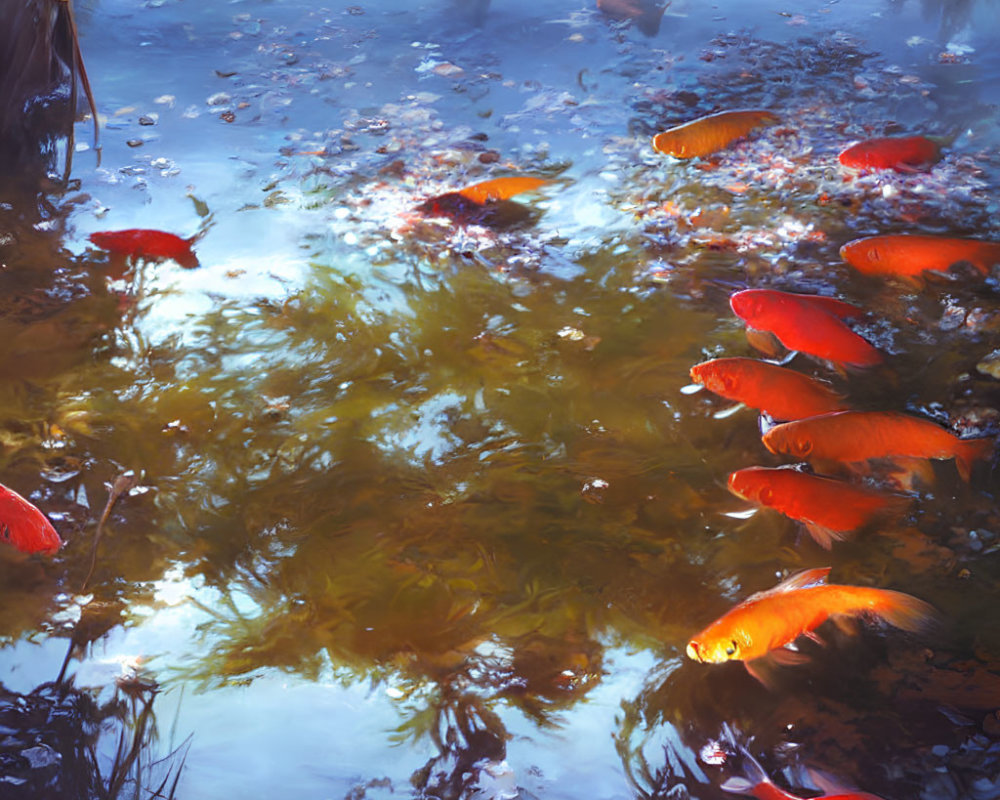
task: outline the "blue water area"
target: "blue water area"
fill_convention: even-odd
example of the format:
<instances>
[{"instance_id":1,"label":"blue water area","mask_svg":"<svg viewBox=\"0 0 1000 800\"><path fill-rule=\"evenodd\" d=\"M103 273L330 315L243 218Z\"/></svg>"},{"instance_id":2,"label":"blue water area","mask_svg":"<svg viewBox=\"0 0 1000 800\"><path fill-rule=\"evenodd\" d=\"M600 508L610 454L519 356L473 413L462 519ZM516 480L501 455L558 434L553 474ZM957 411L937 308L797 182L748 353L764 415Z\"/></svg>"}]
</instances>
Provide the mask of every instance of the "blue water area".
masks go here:
<instances>
[{"instance_id":1,"label":"blue water area","mask_svg":"<svg viewBox=\"0 0 1000 800\"><path fill-rule=\"evenodd\" d=\"M793 464L760 441L774 420L692 385L691 365L724 355L772 361L833 387L854 410L906 413L969 440L1000 433L1000 319L996 265L961 262L917 280L859 273L839 256L845 241L878 234L918 234L1000 241L999 8L990 0L747 2L388 0L344 3L91 0L76 6L81 48L98 107L99 144L87 118L77 121L70 181L36 175L2 204L5 312L0 322L0 478L44 511L66 543L56 556L0 553L1 782L17 797L170 796L182 798L718 798L753 789L762 768L783 789L805 797L859 789L888 799L1000 798L1000 648L995 457L977 453L966 482L948 451L913 460L845 456L798 467L907 501L831 539L776 499L751 503L726 491L731 471ZM766 662L698 663L688 641L735 605L802 570L830 566L830 583L899 591L934 606L926 621L833 606ZM879 366L860 370L747 331L728 298L746 287L835 297L860 309L847 324L879 351ZM716 112L766 108L775 118L702 158L678 159L652 149L654 134ZM837 154L861 139L931 136L935 162L868 173L844 167ZM150 228L189 239L198 267L154 251L114 253L91 234ZM480 204L460 192L488 180L537 177L532 187ZM859 446L883 436L878 426L850 434ZM767 619L768 630L791 624L792 611Z\"/></svg>"}]
</instances>

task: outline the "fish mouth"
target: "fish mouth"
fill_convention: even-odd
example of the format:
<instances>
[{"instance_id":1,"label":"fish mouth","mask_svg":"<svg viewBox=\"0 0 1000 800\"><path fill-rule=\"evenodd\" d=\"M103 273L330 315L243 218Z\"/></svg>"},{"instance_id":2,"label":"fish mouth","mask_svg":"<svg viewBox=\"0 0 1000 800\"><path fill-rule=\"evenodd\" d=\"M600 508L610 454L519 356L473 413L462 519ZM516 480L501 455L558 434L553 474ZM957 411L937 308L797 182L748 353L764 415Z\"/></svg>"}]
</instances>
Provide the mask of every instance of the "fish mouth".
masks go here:
<instances>
[{"instance_id":1,"label":"fish mouth","mask_svg":"<svg viewBox=\"0 0 1000 800\"><path fill-rule=\"evenodd\" d=\"M687 644L686 651L687 656L693 660L704 663L704 660L699 651L699 647L698 642L692 641Z\"/></svg>"}]
</instances>

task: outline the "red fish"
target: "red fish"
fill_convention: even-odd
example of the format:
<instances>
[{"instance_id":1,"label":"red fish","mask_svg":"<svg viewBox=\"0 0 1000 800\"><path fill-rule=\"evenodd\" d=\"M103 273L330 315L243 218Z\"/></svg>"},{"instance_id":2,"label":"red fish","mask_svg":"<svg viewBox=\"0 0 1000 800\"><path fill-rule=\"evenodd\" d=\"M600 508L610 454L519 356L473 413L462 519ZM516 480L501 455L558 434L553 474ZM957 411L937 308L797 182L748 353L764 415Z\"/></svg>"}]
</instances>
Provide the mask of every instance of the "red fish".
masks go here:
<instances>
[{"instance_id":1,"label":"red fish","mask_svg":"<svg viewBox=\"0 0 1000 800\"><path fill-rule=\"evenodd\" d=\"M879 516L890 513L901 513L910 503L909 497L885 493L840 481L807 473L791 467L771 468L756 466L738 470L730 474L728 484L730 491L737 496L754 503L771 508L803 524L817 543L829 550L833 541L841 541Z\"/></svg>"},{"instance_id":2,"label":"red fish","mask_svg":"<svg viewBox=\"0 0 1000 800\"><path fill-rule=\"evenodd\" d=\"M882 363L882 355L867 341L848 327L841 319L861 316L861 309L833 298L796 294L766 289L747 289L733 294L730 299L731 309L752 328L772 332L784 346L836 364L854 367L870 367Z\"/></svg>"},{"instance_id":3,"label":"red fish","mask_svg":"<svg viewBox=\"0 0 1000 800\"><path fill-rule=\"evenodd\" d=\"M683 159L706 156L723 149L752 132L756 128L777 123L779 119L777 115L767 110L736 110L722 112L697 119L669 129L656 135L652 141L653 150Z\"/></svg>"},{"instance_id":4,"label":"red fish","mask_svg":"<svg viewBox=\"0 0 1000 800\"><path fill-rule=\"evenodd\" d=\"M0 540L8 542L19 550L29 553L53 554L59 550L63 543L57 532L42 512L35 506L13 490L0 485Z\"/></svg>"},{"instance_id":5,"label":"red fish","mask_svg":"<svg viewBox=\"0 0 1000 800\"><path fill-rule=\"evenodd\" d=\"M801 797L784 790L773 783L760 765L745 749L740 747L744 776L731 777L722 783L720 788L727 792L753 796L761 800L805 800ZM816 800L882 800L877 796L863 792L848 792L823 795Z\"/></svg>"},{"instance_id":6,"label":"red fish","mask_svg":"<svg viewBox=\"0 0 1000 800\"><path fill-rule=\"evenodd\" d=\"M715 359L695 365L690 370L690 377L714 393L763 411L778 420L792 420L849 408L843 397L821 382L790 369L751 358L732 357Z\"/></svg>"},{"instance_id":7,"label":"red fish","mask_svg":"<svg viewBox=\"0 0 1000 800\"><path fill-rule=\"evenodd\" d=\"M95 245L116 255L153 260L171 259L181 266L190 269L198 267L199 263L192 249L196 237L184 239L174 234L152 229L127 229L118 231L95 232L90 235L89 240Z\"/></svg>"},{"instance_id":8,"label":"red fish","mask_svg":"<svg viewBox=\"0 0 1000 800\"><path fill-rule=\"evenodd\" d=\"M841 258L862 273L870 275L895 275L919 282L924 271L945 272L956 263L967 262L984 275L989 274L991 267L1000 263L1000 243L970 239L922 235L885 235L860 238L847 243L839 249Z\"/></svg>"},{"instance_id":9,"label":"red fish","mask_svg":"<svg viewBox=\"0 0 1000 800\"><path fill-rule=\"evenodd\" d=\"M803 660L803 654L784 649L802 635L816 637L815 630L829 618L875 616L896 627L909 631L921 630L935 614L930 604L901 592L877 588L827 584L828 566L797 573L771 589L754 594L727 612L690 640L685 651L691 659L703 663L721 663L731 660L742 660L752 672L754 665L748 663L769 655L782 656L789 663Z\"/></svg>"},{"instance_id":10,"label":"red fish","mask_svg":"<svg viewBox=\"0 0 1000 800\"><path fill-rule=\"evenodd\" d=\"M950 431L929 420L894 411L842 411L780 424L768 430L763 437L763 443L772 453L789 455L796 458L851 464L860 464L872 459L918 458L927 459L954 459L960 476L965 480L969 479L973 462L989 458L995 445L992 438L961 439Z\"/></svg>"},{"instance_id":11,"label":"red fish","mask_svg":"<svg viewBox=\"0 0 1000 800\"><path fill-rule=\"evenodd\" d=\"M876 138L862 141L846 149L839 154L838 159L842 165L863 170L884 169L892 169L903 172L927 168L941 158L941 146L938 142L922 136Z\"/></svg>"},{"instance_id":12,"label":"red fish","mask_svg":"<svg viewBox=\"0 0 1000 800\"><path fill-rule=\"evenodd\" d=\"M462 223L489 225L519 222L524 215L523 208L516 204L502 202L518 194L536 189L548 181L535 177L510 177L490 180L470 185L462 189L437 195L426 200L416 207L418 212L432 216L447 217Z\"/></svg>"}]
</instances>

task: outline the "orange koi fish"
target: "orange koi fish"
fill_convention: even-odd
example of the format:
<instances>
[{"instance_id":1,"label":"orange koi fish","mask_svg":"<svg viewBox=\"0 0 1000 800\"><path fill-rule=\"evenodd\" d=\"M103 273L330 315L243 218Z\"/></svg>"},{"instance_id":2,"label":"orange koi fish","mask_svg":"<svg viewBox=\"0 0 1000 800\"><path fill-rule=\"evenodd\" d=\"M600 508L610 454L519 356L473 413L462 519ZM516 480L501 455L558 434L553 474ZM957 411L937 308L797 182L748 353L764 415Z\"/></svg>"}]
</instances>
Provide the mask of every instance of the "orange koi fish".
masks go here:
<instances>
[{"instance_id":1,"label":"orange koi fish","mask_svg":"<svg viewBox=\"0 0 1000 800\"><path fill-rule=\"evenodd\" d=\"M462 189L437 195L426 200L416 207L417 211L426 215L448 217L459 222L489 225L501 216L497 211L503 202L520 193L531 191L548 182L544 179L532 177L510 177L495 179L473 184ZM515 204L506 204L514 209L520 208Z\"/></svg>"},{"instance_id":2,"label":"orange koi fish","mask_svg":"<svg viewBox=\"0 0 1000 800\"><path fill-rule=\"evenodd\" d=\"M659 31L663 14L670 3L660 5L650 0L597 0L597 8L606 15L616 20L634 20L637 27L645 36L655 36Z\"/></svg>"},{"instance_id":3,"label":"orange koi fish","mask_svg":"<svg viewBox=\"0 0 1000 800\"><path fill-rule=\"evenodd\" d=\"M818 638L814 631L828 618L845 617L876 617L889 624L907 631L918 631L934 617L934 609L923 601L898 591L866 587L826 584L830 567L821 567L797 573L771 589L754 594L727 612L690 640L685 649L689 658L702 663L721 663L731 660L749 662L771 655L791 644L801 635ZM785 649L782 653L788 663L804 660L802 654Z\"/></svg>"},{"instance_id":4,"label":"orange koi fish","mask_svg":"<svg viewBox=\"0 0 1000 800\"><path fill-rule=\"evenodd\" d=\"M198 267L199 263L192 249L196 236L185 239L170 233L151 229L128 229L117 231L95 232L88 237L93 244L116 255L155 260L171 259L181 266L190 269Z\"/></svg>"},{"instance_id":5,"label":"orange koi fish","mask_svg":"<svg viewBox=\"0 0 1000 800\"><path fill-rule=\"evenodd\" d=\"M732 310L752 328L771 332L786 347L841 365L856 367L870 367L881 363L882 355L869 342L849 328L842 320L859 316L862 312L858 307L832 298L797 294L767 289L748 289L734 293L729 300Z\"/></svg>"},{"instance_id":6,"label":"orange koi fish","mask_svg":"<svg viewBox=\"0 0 1000 800\"><path fill-rule=\"evenodd\" d=\"M691 379L703 385L711 392L760 410L779 420L793 420L850 408L842 397L825 384L791 369L751 358L732 357L715 359L694 365L690 370Z\"/></svg>"},{"instance_id":7,"label":"orange koi fish","mask_svg":"<svg viewBox=\"0 0 1000 800\"><path fill-rule=\"evenodd\" d=\"M0 540L5 541L22 552L31 553L54 554L59 550L63 543L57 532L42 512L34 505L14 491L0 484Z\"/></svg>"},{"instance_id":8,"label":"orange koi fish","mask_svg":"<svg viewBox=\"0 0 1000 800\"><path fill-rule=\"evenodd\" d=\"M847 148L839 154L838 159L842 165L863 170L890 169L903 172L926 168L941 159L941 146L938 142L922 136L875 138L859 142Z\"/></svg>"},{"instance_id":9,"label":"orange koi fish","mask_svg":"<svg viewBox=\"0 0 1000 800\"><path fill-rule=\"evenodd\" d=\"M765 110L740 110L721 112L694 120L659 133L652 139L652 147L658 152L684 159L698 157L702 158L728 146L747 135L757 128L777 123L780 119L773 112Z\"/></svg>"},{"instance_id":10,"label":"orange koi fish","mask_svg":"<svg viewBox=\"0 0 1000 800\"><path fill-rule=\"evenodd\" d=\"M870 275L895 275L919 282L924 271L945 272L956 263L967 262L986 276L993 265L1000 264L1000 242L924 235L907 235L903 234L866 237L848 242L839 249L841 258L862 273Z\"/></svg>"},{"instance_id":11,"label":"orange koi fish","mask_svg":"<svg viewBox=\"0 0 1000 800\"><path fill-rule=\"evenodd\" d=\"M973 462L990 458L995 444L991 437L962 439L934 422L895 411L842 411L776 425L764 434L763 442L771 453L789 455L796 458L857 464L873 459L917 458L924 459L955 459L957 470L964 481L969 479Z\"/></svg>"},{"instance_id":12,"label":"orange koi fish","mask_svg":"<svg viewBox=\"0 0 1000 800\"><path fill-rule=\"evenodd\" d=\"M719 786L722 790L736 794L750 795L762 800L804 800L804 798L781 789L771 781L759 763L741 746L742 766L745 776L730 777ZM849 792L823 795L817 800L883 800L877 796L863 792Z\"/></svg>"},{"instance_id":13,"label":"orange koi fish","mask_svg":"<svg viewBox=\"0 0 1000 800\"><path fill-rule=\"evenodd\" d=\"M833 541L842 541L877 517L890 513L902 513L910 503L910 497L885 493L833 479L807 473L792 467L769 468L754 466L735 471L729 475L728 488L733 494L755 504L771 508L803 524L815 541L826 549L830 549Z\"/></svg>"},{"instance_id":14,"label":"orange koi fish","mask_svg":"<svg viewBox=\"0 0 1000 800\"><path fill-rule=\"evenodd\" d=\"M536 189L548 182L544 179L533 177L508 177L489 180L471 185L461 189L457 193L468 200L481 205L486 203L509 199L518 194Z\"/></svg>"}]
</instances>

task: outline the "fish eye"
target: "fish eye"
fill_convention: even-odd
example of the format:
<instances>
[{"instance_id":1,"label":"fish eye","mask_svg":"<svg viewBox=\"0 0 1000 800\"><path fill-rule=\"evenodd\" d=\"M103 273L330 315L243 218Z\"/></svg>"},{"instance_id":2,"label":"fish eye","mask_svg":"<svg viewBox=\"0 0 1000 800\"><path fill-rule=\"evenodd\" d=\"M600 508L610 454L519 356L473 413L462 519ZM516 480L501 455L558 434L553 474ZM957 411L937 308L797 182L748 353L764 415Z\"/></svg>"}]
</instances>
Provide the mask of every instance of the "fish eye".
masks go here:
<instances>
[{"instance_id":1,"label":"fish eye","mask_svg":"<svg viewBox=\"0 0 1000 800\"><path fill-rule=\"evenodd\" d=\"M731 640L729 646L727 646L725 652L727 656L734 656L738 652L739 648L739 643L735 640Z\"/></svg>"}]
</instances>

